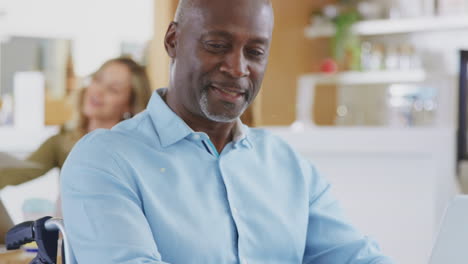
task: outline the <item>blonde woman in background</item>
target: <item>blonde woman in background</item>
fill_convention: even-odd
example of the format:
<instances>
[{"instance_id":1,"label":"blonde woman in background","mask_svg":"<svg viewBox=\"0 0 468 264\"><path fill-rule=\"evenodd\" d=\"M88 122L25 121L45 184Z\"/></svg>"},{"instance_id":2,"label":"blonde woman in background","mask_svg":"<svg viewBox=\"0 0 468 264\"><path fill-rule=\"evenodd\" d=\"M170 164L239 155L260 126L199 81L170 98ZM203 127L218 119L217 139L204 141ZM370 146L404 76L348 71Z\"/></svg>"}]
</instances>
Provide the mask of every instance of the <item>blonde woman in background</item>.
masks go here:
<instances>
[{"instance_id":1,"label":"blonde woman in background","mask_svg":"<svg viewBox=\"0 0 468 264\"><path fill-rule=\"evenodd\" d=\"M83 136L87 133L99 128L110 128L125 119L129 118L145 109L151 94L150 84L144 68L130 58L116 58L106 62L92 75L90 84L79 93L78 104L78 110L74 122L62 128L60 133L48 139L33 153L26 160L30 167L0 168L0 189L8 185L17 185L41 176L54 168L61 168L73 145Z\"/></svg>"}]
</instances>

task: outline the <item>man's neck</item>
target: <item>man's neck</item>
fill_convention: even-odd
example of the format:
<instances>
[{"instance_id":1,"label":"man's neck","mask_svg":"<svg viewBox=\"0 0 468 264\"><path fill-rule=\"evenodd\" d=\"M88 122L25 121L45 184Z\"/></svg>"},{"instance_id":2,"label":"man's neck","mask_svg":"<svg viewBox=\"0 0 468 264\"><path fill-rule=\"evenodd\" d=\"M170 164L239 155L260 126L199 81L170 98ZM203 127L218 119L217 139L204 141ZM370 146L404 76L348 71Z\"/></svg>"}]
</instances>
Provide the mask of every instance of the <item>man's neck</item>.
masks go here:
<instances>
[{"instance_id":1,"label":"man's neck","mask_svg":"<svg viewBox=\"0 0 468 264\"><path fill-rule=\"evenodd\" d=\"M203 132L207 134L219 153L223 150L226 145L233 140L233 130L237 122L236 121L225 123L212 121L200 116L194 114L189 111L185 110L183 106L179 105L177 101L171 99L167 92L161 96L161 97L172 110L193 130L197 132Z\"/></svg>"},{"instance_id":2,"label":"man's neck","mask_svg":"<svg viewBox=\"0 0 468 264\"><path fill-rule=\"evenodd\" d=\"M181 117L187 124L190 127L195 131L199 132L203 132L207 134L219 153L221 153L224 148L227 144L233 140L233 129L237 122L224 123L209 121L211 122L197 120L199 118L191 119Z\"/></svg>"}]
</instances>

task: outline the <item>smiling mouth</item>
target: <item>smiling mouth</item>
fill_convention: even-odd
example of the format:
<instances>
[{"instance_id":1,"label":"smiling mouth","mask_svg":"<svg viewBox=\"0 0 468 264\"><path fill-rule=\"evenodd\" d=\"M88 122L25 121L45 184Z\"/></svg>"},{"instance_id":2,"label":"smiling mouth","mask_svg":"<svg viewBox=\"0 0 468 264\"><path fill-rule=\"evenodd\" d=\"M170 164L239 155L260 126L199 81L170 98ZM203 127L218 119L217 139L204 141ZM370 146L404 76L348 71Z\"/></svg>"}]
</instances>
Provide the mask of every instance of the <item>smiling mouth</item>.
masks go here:
<instances>
[{"instance_id":1,"label":"smiling mouth","mask_svg":"<svg viewBox=\"0 0 468 264\"><path fill-rule=\"evenodd\" d=\"M215 85L211 85L211 88L213 88L229 96L234 97L244 96L246 93L247 92L240 89L232 87L227 87Z\"/></svg>"}]
</instances>

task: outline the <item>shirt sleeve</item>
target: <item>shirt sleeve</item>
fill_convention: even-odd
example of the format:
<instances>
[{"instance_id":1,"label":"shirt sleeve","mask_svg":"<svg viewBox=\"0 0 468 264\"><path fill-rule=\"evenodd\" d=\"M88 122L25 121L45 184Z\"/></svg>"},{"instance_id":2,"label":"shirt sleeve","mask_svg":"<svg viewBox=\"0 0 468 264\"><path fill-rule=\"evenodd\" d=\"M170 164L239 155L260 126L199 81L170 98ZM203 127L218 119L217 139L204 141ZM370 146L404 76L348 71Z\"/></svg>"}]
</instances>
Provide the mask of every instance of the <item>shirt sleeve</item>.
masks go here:
<instances>
[{"instance_id":1,"label":"shirt sleeve","mask_svg":"<svg viewBox=\"0 0 468 264\"><path fill-rule=\"evenodd\" d=\"M67 234L78 263L123 264L164 264L162 260L153 237L152 232L142 209L142 203L137 192L130 182L125 180L126 172L118 165L119 161L110 149L108 144L99 144L99 141L87 137L77 144L69 156L62 170L61 190L63 215Z\"/></svg>"},{"instance_id":2,"label":"shirt sleeve","mask_svg":"<svg viewBox=\"0 0 468 264\"><path fill-rule=\"evenodd\" d=\"M360 234L346 219L341 208L336 199L332 197L330 190L330 185L324 178L320 177L314 167L308 164L311 173L309 209L309 220L306 245L303 264L322 264L337 263L360 264L394 264L392 260L382 254L377 243L367 237Z\"/></svg>"},{"instance_id":3,"label":"shirt sleeve","mask_svg":"<svg viewBox=\"0 0 468 264\"><path fill-rule=\"evenodd\" d=\"M57 166L57 152L56 150L58 142L58 135L51 137L44 142L39 148L28 157L27 160L31 166L15 166L3 168L0 168L0 189L8 185L17 185L31 180L39 177L43 175L53 168Z\"/></svg>"}]
</instances>

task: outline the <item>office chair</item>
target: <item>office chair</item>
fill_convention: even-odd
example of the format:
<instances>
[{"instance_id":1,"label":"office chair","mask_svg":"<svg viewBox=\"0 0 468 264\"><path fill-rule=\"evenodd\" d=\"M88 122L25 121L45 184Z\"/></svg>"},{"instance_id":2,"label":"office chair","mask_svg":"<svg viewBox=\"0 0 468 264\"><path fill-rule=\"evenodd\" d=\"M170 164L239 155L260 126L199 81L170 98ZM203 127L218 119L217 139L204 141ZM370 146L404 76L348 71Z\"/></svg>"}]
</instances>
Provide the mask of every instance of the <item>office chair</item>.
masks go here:
<instances>
[{"instance_id":1,"label":"office chair","mask_svg":"<svg viewBox=\"0 0 468 264\"><path fill-rule=\"evenodd\" d=\"M34 221L30 221L24 222L15 226L8 231L6 235L6 246L7 250L13 250L18 249L23 245L35 241L38 247L38 251L37 256L29 264L53 264L57 263L57 254L59 231L62 235L63 242L62 247L62 264L77 264L67 236L64 227L63 220L59 218L54 218L47 216Z\"/></svg>"}]
</instances>

